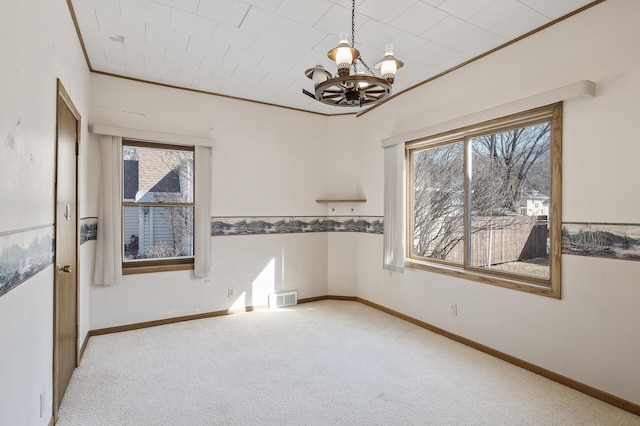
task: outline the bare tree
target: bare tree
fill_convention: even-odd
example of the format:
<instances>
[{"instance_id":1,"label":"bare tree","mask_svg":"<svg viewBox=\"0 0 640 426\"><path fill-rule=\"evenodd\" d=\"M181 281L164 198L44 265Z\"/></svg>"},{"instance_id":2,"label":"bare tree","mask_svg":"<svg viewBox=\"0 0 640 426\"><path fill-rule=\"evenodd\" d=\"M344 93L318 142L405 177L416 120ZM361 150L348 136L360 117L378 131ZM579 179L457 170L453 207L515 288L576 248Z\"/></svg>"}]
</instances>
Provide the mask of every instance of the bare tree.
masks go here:
<instances>
[{"instance_id":1,"label":"bare tree","mask_svg":"<svg viewBox=\"0 0 640 426\"><path fill-rule=\"evenodd\" d=\"M464 235L463 207L464 203L464 152L462 142L424 150L415 153L413 157L413 172L414 252L419 255L444 260L454 247L461 242Z\"/></svg>"},{"instance_id":2,"label":"bare tree","mask_svg":"<svg viewBox=\"0 0 640 426\"><path fill-rule=\"evenodd\" d=\"M536 166L540 164L549 164L550 152L550 123L548 122L478 137L472 139L472 145L474 164L474 173L473 180L478 182L489 179L493 179L493 185L483 184L484 190L492 193L493 197L485 197L485 201L494 199L497 204L492 205L493 209L500 208L509 210L514 213L518 213L524 188L530 174L535 174L540 180L540 173ZM549 170L542 174L548 176ZM480 164L476 170L476 163ZM480 204L483 208L488 206ZM542 190L548 188L536 188Z\"/></svg>"},{"instance_id":3,"label":"bare tree","mask_svg":"<svg viewBox=\"0 0 640 426\"><path fill-rule=\"evenodd\" d=\"M550 123L542 123L525 127L477 137L471 139L471 216L470 230L472 234L499 229L505 229L518 223L523 189L532 184L546 186L538 190L548 191L550 147ZM464 141L415 151L412 156L413 186L413 248L415 254L441 260L451 260L462 261L462 242L464 235Z\"/></svg>"}]
</instances>

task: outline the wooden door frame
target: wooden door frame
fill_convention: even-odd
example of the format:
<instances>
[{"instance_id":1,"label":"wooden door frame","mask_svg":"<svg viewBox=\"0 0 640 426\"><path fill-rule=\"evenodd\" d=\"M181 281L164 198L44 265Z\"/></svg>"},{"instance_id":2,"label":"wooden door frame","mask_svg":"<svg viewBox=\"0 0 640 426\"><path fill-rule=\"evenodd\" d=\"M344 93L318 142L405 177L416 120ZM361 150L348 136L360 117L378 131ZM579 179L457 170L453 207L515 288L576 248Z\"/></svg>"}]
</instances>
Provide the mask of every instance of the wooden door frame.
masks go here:
<instances>
[{"instance_id":1,"label":"wooden door frame","mask_svg":"<svg viewBox=\"0 0 640 426\"><path fill-rule=\"evenodd\" d=\"M74 363L76 367L79 365L79 325L80 313L79 292L80 270L80 222L79 213L80 209L79 192L79 149L81 138L81 116L59 78L57 79L56 102L56 131L55 135L56 145L55 168L56 183L54 189L54 209L56 229L57 229L57 198L58 154L59 137L58 102L59 97L63 101L76 120L76 129L75 176L76 194L75 198L76 206L76 235L75 260L73 266L76 271L75 287L76 297L76 320L75 359ZM54 258L54 282L53 305L53 339L52 362L52 392L53 410L52 417L54 425L57 420L58 408L61 401L58 392L57 387L59 371L56 365L56 339L59 332L58 315L56 303L56 271L57 259ZM56 238L54 255L57 255L57 246L58 242Z\"/></svg>"}]
</instances>

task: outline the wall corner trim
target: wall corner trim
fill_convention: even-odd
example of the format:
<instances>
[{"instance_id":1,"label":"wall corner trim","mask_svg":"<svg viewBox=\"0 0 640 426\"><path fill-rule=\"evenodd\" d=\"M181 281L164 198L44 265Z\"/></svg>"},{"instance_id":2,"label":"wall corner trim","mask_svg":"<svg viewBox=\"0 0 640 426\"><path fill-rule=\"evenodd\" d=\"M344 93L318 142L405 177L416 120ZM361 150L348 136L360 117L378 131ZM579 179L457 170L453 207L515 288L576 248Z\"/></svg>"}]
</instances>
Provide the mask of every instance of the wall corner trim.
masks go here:
<instances>
[{"instance_id":1,"label":"wall corner trim","mask_svg":"<svg viewBox=\"0 0 640 426\"><path fill-rule=\"evenodd\" d=\"M596 97L596 84L588 80L584 80L524 98L459 117L415 130L386 138L382 140L381 144L383 148L398 144L423 138L429 136L486 121L498 118L554 103L578 98L583 96Z\"/></svg>"},{"instance_id":2,"label":"wall corner trim","mask_svg":"<svg viewBox=\"0 0 640 426\"><path fill-rule=\"evenodd\" d=\"M214 147L215 141L213 137L174 134L140 129L134 129L94 123L90 123L89 128L90 132L98 135L115 136L126 138L168 143L178 145L201 146Z\"/></svg>"}]
</instances>

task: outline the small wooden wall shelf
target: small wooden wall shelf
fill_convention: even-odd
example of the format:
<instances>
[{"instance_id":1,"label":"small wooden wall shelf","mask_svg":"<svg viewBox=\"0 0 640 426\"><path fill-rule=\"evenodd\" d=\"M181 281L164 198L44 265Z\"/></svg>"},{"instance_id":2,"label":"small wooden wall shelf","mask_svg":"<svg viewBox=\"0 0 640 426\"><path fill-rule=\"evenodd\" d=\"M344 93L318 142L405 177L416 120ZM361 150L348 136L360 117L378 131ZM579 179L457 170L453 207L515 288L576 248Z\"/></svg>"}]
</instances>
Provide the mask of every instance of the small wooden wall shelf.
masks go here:
<instances>
[{"instance_id":1,"label":"small wooden wall shelf","mask_svg":"<svg viewBox=\"0 0 640 426\"><path fill-rule=\"evenodd\" d=\"M316 202L319 203L363 203L367 201L366 199L317 199Z\"/></svg>"}]
</instances>

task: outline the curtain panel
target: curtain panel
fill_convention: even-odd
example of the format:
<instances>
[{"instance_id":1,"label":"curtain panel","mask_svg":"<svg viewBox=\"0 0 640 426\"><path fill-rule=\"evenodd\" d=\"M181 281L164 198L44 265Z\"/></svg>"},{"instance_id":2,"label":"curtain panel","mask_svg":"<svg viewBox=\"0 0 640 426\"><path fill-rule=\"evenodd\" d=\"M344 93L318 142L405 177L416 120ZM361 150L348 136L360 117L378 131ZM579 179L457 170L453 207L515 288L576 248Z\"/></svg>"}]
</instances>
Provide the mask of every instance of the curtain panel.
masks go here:
<instances>
[{"instance_id":1,"label":"curtain panel","mask_svg":"<svg viewBox=\"0 0 640 426\"><path fill-rule=\"evenodd\" d=\"M207 277L211 269L211 212L212 172L212 151L211 147L199 146L195 146L195 199L194 230L194 274L196 278L202 278Z\"/></svg>"},{"instance_id":2,"label":"curtain panel","mask_svg":"<svg viewBox=\"0 0 640 426\"><path fill-rule=\"evenodd\" d=\"M101 167L101 182L99 202L99 213L96 246L96 258L94 276L94 285L110 285L122 283L122 219L121 194L122 188L121 177L122 155L122 137L100 135Z\"/></svg>"},{"instance_id":3,"label":"curtain panel","mask_svg":"<svg viewBox=\"0 0 640 426\"><path fill-rule=\"evenodd\" d=\"M404 272L405 247L404 228L404 175L405 173L404 144L396 144L384 148L384 224L383 257L383 268L392 272Z\"/></svg>"}]
</instances>

